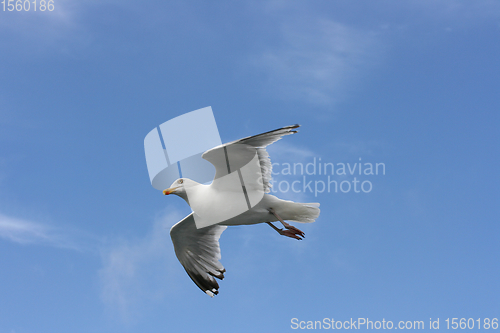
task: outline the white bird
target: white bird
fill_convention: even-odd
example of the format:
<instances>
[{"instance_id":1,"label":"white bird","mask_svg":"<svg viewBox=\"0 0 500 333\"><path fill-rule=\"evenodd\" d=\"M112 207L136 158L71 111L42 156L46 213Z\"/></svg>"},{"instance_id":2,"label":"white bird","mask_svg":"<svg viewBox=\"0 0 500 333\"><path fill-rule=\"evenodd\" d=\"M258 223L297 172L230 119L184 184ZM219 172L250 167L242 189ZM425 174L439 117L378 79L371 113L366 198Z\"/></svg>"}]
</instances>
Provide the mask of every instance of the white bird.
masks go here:
<instances>
[{"instance_id":1,"label":"white bird","mask_svg":"<svg viewBox=\"0 0 500 333\"><path fill-rule=\"evenodd\" d=\"M272 165L265 147L279 140L286 135L297 133L296 129L300 125L293 125L221 145L204 152L201 156L216 167L216 176L210 185L204 185L187 178L179 178L167 189L162 192L166 195L174 194L184 199L194 211L172 227L170 233L176 255L190 277L199 288L211 297L218 294L219 285L213 277L223 280L225 270L220 262L221 256L219 241L220 235L229 226L267 223L275 230L282 235L300 240L305 236L304 232L288 224L284 220L305 223L314 222L319 215L319 203L297 203L281 199L269 194L272 176ZM233 181L229 187L223 180L228 180L233 175L241 181L238 194L235 190ZM242 212L237 210L235 201L238 197L244 198L248 207ZM199 228L201 222L199 214L204 215L216 214L208 221L210 225ZM270 222L280 221L285 229L280 229ZM259 172L253 172L252 161L256 163ZM221 221L216 219L221 217L230 217Z\"/></svg>"}]
</instances>

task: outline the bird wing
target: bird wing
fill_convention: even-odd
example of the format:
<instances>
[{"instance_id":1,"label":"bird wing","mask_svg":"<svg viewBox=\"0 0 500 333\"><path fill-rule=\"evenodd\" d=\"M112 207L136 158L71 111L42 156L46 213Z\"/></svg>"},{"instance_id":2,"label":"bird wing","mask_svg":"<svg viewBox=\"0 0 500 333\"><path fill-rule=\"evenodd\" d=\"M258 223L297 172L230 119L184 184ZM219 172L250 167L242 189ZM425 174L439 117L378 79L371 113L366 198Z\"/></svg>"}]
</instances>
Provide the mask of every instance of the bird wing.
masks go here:
<instances>
[{"instance_id":1,"label":"bird wing","mask_svg":"<svg viewBox=\"0 0 500 333\"><path fill-rule=\"evenodd\" d=\"M175 253L179 261L195 284L203 291L212 297L218 293L219 286L214 277L223 280L225 269L219 261L221 257L219 242L220 236L227 226L213 225L204 228L198 229L195 224L193 213L192 213L171 227L170 234L174 247Z\"/></svg>"},{"instance_id":2,"label":"bird wing","mask_svg":"<svg viewBox=\"0 0 500 333\"><path fill-rule=\"evenodd\" d=\"M260 168L260 172L262 176L262 182L264 193L269 193L271 186L270 182L272 179L272 164L268 153L265 148L269 145L279 140L286 135L297 133L294 129L298 128L301 125L293 125L260 134L244 138L215 147L203 153L202 157L214 165L216 169L216 174L214 179L214 183L218 179L248 164L253 158L257 157Z\"/></svg>"}]
</instances>

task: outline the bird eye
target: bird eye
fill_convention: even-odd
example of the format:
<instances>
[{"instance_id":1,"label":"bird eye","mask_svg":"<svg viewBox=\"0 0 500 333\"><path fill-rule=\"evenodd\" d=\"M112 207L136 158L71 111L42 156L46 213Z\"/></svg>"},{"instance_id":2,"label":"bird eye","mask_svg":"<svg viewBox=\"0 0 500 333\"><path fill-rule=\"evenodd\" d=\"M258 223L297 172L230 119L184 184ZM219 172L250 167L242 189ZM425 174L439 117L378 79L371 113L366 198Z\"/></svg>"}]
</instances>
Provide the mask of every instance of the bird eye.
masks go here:
<instances>
[{"instance_id":1,"label":"bird eye","mask_svg":"<svg viewBox=\"0 0 500 333\"><path fill-rule=\"evenodd\" d=\"M179 182L181 185L183 183L183 179L180 179Z\"/></svg>"}]
</instances>

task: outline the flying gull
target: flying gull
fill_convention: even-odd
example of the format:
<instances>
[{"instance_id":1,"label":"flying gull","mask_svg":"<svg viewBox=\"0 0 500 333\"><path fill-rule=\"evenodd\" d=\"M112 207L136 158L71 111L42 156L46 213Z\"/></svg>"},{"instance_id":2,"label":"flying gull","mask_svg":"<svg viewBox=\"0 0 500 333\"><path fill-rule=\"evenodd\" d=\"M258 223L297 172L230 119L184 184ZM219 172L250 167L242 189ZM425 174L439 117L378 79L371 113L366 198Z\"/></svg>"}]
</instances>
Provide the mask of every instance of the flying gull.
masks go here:
<instances>
[{"instance_id":1,"label":"flying gull","mask_svg":"<svg viewBox=\"0 0 500 333\"><path fill-rule=\"evenodd\" d=\"M169 188L163 191L164 195L174 194L184 199L194 211L172 227L170 233L177 258L195 284L203 291L212 297L218 293L219 286L215 278L223 280L225 269L220 262L221 256L219 239L223 231L229 226L267 223L281 235L300 240L304 238L305 233L284 221L286 220L304 223L314 222L320 212L319 203L298 203L280 199L270 194L272 174L272 163L265 148L285 136L296 133L299 125L293 125L231 142L213 148L202 154L203 158L215 166L216 172L215 178L210 185L200 184L188 178L177 179ZM280 229L271 222L280 221L284 228Z\"/></svg>"}]
</instances>

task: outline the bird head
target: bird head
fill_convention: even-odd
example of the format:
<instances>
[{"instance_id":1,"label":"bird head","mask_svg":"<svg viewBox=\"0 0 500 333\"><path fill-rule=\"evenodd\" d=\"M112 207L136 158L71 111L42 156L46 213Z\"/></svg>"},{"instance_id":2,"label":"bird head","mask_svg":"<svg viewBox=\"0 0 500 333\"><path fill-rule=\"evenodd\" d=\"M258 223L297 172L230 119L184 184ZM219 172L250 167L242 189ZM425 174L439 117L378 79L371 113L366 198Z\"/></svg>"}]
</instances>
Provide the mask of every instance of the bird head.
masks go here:
<instances>
[{"instance_id":1,"label":"bird head","mask_svg":"<svg viewBox=\"0 0 500 333\"><path fill-rule=\"evenodd\" d=\"M181 178L173 182L171 186L163 191L164 196L165 195L174 194L181 196L181 195L186 193L184 186L184 180L185 179Z\"/></svg>"},{"instance_id":2,"label":"bird head","mask_svg":"<svg viewBox=\"0 0 500 333\"><path fill-rule=\"evenodd\" d=\"M201 184L187 178L180 178L175 181L174 181L170 187L162 191L164 195L174 194L182 198L187 202L189 203L188 199L187 194L186 188L190 188L201 185Z\"/></svg>"}]
</instances>

